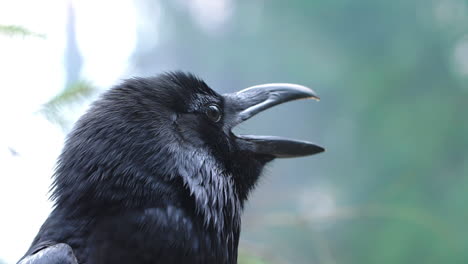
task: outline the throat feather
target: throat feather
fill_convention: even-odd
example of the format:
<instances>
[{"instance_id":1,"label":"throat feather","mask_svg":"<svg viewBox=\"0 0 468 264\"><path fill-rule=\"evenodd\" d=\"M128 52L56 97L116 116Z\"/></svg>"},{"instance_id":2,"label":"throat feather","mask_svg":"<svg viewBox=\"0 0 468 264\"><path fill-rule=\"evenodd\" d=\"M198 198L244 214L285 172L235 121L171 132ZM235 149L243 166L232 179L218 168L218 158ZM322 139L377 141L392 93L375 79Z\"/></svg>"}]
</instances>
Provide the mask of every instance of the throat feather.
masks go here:
<instances>
[{"instance_id":1,"label":"throat feather","mask_svg":"<svg viewBox=\"0 0 468 264\"><path fill-rule=\"evenodd\" d=\"M233 230L238 230L240 226L240 218L242 209L241 202L235 188L234 180L232 175L226 172L220 164L209 154L198 150L196 151L191 151L189 156L185 157L184 162L179 162L179 175L182 177L185 187L189 190L195 201L197 212L203 216L205 225L214 227L219 232L224 233Z\"/></svg>"}]
</instances>

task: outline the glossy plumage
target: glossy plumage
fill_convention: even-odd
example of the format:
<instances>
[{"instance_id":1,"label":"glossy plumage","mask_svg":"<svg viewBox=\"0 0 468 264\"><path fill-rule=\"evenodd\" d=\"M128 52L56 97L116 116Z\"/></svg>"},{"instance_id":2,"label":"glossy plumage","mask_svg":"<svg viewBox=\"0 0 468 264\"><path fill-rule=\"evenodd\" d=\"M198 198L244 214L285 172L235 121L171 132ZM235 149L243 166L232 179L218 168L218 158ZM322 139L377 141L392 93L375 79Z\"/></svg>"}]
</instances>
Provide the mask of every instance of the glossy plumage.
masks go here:
<instances>
[{"instance_id":1,"label":"glossy plumage","mask_svg":"<svg viewBox=\"0 0 468 264\"><path fill-rule=\"evenodd\" d=\"M235 102L237 97L229 95L222 96L211 89L201 80L190 74L175 72L151 78L136 78L128 80L106 92L77 123L68 137L58 163L54 179L52 198L55 202L54 210L43 225L21 263L114 263L236 263L241 221L241 211L248 194L255 184L265 164L275 158L274 154L252 152L252 143L231 133L236 113L259 102ZM297 142L306 147L301 155L314 154L324 149L308 143ZM217 119L217 107L221 116Z\"/></svg>"}]
</instances>

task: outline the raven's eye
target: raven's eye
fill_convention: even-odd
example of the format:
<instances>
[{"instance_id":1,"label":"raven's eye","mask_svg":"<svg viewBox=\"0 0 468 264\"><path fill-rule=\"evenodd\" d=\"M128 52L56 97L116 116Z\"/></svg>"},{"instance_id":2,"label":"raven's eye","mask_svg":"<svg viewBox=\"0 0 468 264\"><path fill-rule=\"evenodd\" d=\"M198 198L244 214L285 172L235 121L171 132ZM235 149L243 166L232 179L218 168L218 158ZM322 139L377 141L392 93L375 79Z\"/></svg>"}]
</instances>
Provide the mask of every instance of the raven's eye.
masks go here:
<instances>
[{"instance_id":1,"label":"raven's eye","mask_svg":"<svg viewBox=\"0 0 468 264\"><path fill-rule=\"evenodd\" d=\"M206 112L205 112L207 117L214 122L218 122L221 118L221 111L218 106L214 105L211 105L207 107Z\"/></svg>"}]
</instances>

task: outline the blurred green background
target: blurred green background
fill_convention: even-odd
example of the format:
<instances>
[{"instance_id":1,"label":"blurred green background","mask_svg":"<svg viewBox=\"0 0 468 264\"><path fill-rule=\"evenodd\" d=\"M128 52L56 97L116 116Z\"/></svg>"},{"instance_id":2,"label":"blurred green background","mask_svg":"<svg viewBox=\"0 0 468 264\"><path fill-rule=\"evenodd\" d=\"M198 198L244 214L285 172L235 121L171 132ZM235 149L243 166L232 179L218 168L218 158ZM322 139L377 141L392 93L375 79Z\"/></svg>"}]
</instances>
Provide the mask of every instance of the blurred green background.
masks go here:
<instances>
[{"instance_id":1,"label":"blurred green background","mask_svg":"<svg viewBox=\"0 0 468 264\"><path fill-rule=\"evenodd\" d=\"M314 88L322 99L319 103L302 101L282 105L261 114L237 129L237 133L270 134L314 141L328 149L324 154L298 159L278 160L268 167L263 178L248 203L243 219L243 228L239 263L313 263L324 264L347 263L468 263L468 211L466 207L468 200L468 0L335 0L295 1L274 0L164 1L141 0L135 2L137 32L135 47L129 60L126 76L149 76L168 70L187 70L200 76L214 89L220 92L231 92L256 84L272 82L288 82L302 84ZM95 86L79 73L83 59L74 39L73 20L68 20L67 47L64 57L67 72L64 90L44 104L43 112L48 119L67 130L76 117L64 114L75 100L85 104L107 87Z\"/></svg>"}]
</instances>

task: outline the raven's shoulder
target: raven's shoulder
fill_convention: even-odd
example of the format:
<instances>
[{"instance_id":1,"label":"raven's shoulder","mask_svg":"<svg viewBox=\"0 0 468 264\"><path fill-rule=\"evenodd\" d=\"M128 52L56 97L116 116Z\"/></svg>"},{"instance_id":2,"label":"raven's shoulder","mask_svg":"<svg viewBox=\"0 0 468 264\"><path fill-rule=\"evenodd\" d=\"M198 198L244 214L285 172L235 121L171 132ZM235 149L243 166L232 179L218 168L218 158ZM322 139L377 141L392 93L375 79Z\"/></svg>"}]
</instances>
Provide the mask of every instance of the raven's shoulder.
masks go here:
<instances>
[{"instance_id":1,"label":"raven's shoulder","mask_svg":"<svg viewBox=\"0 0 468 264\"><path fill-rule=\"evenodd\" d=\"M20 264L76 264L78 263L76 258L71 247L67 244L63 243L55 244L49 241L38 244L30 250L31 254L27 255L17 263Z\"/></svg>"}]
</instances>

